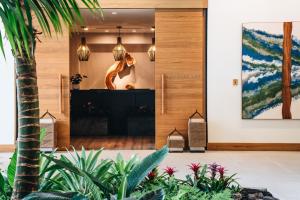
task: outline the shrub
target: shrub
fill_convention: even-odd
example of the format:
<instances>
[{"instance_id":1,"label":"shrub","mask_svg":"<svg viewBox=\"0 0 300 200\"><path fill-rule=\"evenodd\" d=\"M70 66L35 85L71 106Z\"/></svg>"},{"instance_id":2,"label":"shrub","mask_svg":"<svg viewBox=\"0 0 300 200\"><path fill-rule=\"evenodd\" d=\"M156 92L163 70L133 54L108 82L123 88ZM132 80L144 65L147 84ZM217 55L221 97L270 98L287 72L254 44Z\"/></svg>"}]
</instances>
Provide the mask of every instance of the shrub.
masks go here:
<instances>
[{"instance_id":1,"label":"shrub","mask_svg":"<svg viewBox=\"0 0 300 200\"><path fill-rule=\"evenodd\" d=\"M165 147L164 148L151 154L145 158L141 160L136 156L132 156L127 162L119 153L115 160L109 159L100 159L102 149L95 151L90 151L88 154L83 147L80 154L74 149L66 155L61 155L58 159L55 154L55 151L49 154L41 153L40 176L40 182L39 191L28 195L24 200L33 200L37 199L44 200L58 200L56 199L66 200L123 200L227 200L232 199L233 194L239 190L239 186L235 180L235 174L228 176L225 168L214 163L210 165L201 165L198 163L191 163L188 167L191 173L187 175L185 180L176 178L176 168L171 167L167 167L160 173L157 167L167 154L169 148ZM15 165L16 152L12 158L7 171L7 177L0 173L0 200L8 200L11 196Z\"/></svg>"}]
</instances>

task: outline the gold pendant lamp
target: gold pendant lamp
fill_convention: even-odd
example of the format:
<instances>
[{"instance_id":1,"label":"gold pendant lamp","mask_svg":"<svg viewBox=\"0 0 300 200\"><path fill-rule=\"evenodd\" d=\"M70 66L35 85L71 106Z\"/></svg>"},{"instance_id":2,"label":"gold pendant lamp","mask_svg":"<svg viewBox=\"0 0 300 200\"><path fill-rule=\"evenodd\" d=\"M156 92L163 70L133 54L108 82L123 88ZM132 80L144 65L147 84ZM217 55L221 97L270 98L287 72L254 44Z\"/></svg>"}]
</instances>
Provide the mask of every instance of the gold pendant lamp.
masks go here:
<instances>
[{"instance_id":1,"label":"gold pendant lamp","mask_svg":"<svg viewBox=\"0 0 300 200\"><path fill-rule=\"evenodd\" d=\"M85 37L81 37L81 43L77 50L77 54L79 61L88 61L90 56L90 50L88 46L87 47L86 39Z\"/></svg>"},{"instance_id":2,"label":"gold pendant lamp","mask_svg":"<svg viewBox=\"0 0 300 200\"><path fill-rule=\"evenodd\" d=\"M121 28L122 28L121 26L117 26L118 31L119 29L119 34L117 38L117 45L114 47L112 52L114 57L115 61L119 61L123 60L124 56L125 56L126 50L122 43L121 32Z\"/></svg>"}]
</instances>

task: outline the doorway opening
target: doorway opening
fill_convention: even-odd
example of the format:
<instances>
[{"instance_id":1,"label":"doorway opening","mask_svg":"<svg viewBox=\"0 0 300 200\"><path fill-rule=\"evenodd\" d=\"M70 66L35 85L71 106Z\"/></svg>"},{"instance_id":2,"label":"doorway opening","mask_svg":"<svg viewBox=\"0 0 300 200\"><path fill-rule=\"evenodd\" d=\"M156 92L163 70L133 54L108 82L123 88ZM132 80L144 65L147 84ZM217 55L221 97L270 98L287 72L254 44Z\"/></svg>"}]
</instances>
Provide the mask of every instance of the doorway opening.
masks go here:
<instances>
[{"instance_id":1,"label":"doorway opening","mask_svg":"<svg viewBox=\"0 0 300 200\"><path fill-rule=\"evenodd\" d=\"M154 9L103 9L104 19L100 18L91 14L88 10L82 9L83 17L85 21L85 26L78 24L72 30L70 40L70 75L71 79L70 118L70 128L71 144L76 148L80 148L84 146L88 149L95 149L103 147L106 149L155 149L155 81L154 75L155 63L151 54L151 48L154 44L155 28L154 29L155 20Z\"/></svg>"}]
</instances>

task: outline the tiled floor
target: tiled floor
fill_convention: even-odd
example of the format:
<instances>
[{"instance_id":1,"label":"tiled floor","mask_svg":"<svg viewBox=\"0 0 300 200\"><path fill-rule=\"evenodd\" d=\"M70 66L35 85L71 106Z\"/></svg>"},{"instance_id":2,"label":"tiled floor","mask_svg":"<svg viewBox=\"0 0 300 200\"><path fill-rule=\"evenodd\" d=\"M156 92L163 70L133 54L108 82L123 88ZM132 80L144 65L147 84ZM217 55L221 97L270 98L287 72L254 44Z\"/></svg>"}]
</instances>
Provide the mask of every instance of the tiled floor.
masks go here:
<instances>
[{"instance_id":1,"label":"tiled floor","mask_svg":"<svg viewBox=\"0 0 300 200\"><path fill-rule=\"evenodd\" d=\"M262 187L266 188L278 198L282 200L300 200L300 152L240 152L210 151L205 153L173 153L168 155L168 156L161 165L161 168L168 166L176 167L177 172L177 176L183 178L185 173L189 172L187 165L192 162L209 163L216 162L227 167L229 173L236 173L242 186L249 187ZM152 152L148 150L122 150L121 152L125 158L129 158L133 154L137 154L143 157ZM10 154L6 153L0 153L0 168L5 170ZM102 158L115 158L119 151L111 150L107 150L102 153Z\"/></svg>"}]
</instances>

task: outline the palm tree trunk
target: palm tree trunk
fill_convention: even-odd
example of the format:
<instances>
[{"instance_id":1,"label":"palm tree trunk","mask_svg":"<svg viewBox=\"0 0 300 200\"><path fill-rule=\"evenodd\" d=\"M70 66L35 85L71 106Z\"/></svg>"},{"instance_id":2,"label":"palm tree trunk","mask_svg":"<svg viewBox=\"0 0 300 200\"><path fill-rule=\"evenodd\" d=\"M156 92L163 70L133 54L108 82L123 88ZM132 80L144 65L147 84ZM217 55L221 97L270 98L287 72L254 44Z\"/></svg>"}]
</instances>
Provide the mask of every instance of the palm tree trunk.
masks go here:
<instances>
[{"instance_id":1,"label":"palm tree trunk","mask_svg":"<svg viewBox=\"0 0 300 200\"><path fill-rule=\"evenodd\" d=\"M283 55L282 76L282 104L283 102L282 109L282 115L283 119L292 119L291 108L292 97L291 92L291 64L292 66L291 59L292 39L292 22L284 22L284 26L283 49Z\"/></svg>"},{"instance_id":2,"label":"palm tree trunk","mask_svg":"<svg viewBox=\"0 0 300 200\"><path fill-rule=\"evenodd\" d=\"M15 56L16 68L17 101L18 105L18 129L17 150L18 152L16 173L15 177L14 188L12 199L17 200L21 199L28 194L38 190L39 176L39 157L40 143L39 138L40 134L39 115L39 104L36 69L36 65L34 55L34 46L29 60L25 50L22 56L18 55Z\"/></svg>"}]
</instances>

